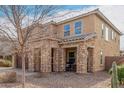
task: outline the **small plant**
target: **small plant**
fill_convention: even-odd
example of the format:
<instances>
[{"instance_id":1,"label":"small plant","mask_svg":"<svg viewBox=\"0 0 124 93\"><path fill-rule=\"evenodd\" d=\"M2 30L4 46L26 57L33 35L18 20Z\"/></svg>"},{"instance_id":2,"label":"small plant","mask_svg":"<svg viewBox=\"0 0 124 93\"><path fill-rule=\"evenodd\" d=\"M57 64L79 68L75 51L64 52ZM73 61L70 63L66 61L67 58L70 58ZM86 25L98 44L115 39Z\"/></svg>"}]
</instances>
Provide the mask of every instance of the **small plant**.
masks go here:
<instances>
[{"instance_id":1,"label":"small plant","mask_svg":"<svg viewBox=\"0 0 124 93\"><path fill-rule=\"evenodd\" d=\"M112 67L112 73L111 86L113 88L118 88L119 87L118 74L116 62L113 62Z\"/></svg>"},{"instance_id":2,"label":"small plant","mask_svg":"<svg viewBox=\"0 0 124 93\"><path fill-rule=\"evenodd\" d=\"M123 84L124 82L124 65L120 65L119 67L118 65L118 78L121 84Z\"/></svg>"},{"instance_id":3,"label":"small plant","mask_svg":"<svg viewBox=\"0 0 124 93\"><path fill-rule=\"evenodd\" d=\"M6 59L1 59L0 62L0 67L11 67L12 66L12 62Z\"/></svg>"},{"instance_id":4,"label":"small plant","mask_svg":"<svg viewBox=\"0 0 124 93\"><path fill-rule=\"evenodd\" d=\"M4 64L7 66L5 67L11 67L12 66L12 62L8 60L7 61L6 59Z\"/></svg>"}]
</instances>

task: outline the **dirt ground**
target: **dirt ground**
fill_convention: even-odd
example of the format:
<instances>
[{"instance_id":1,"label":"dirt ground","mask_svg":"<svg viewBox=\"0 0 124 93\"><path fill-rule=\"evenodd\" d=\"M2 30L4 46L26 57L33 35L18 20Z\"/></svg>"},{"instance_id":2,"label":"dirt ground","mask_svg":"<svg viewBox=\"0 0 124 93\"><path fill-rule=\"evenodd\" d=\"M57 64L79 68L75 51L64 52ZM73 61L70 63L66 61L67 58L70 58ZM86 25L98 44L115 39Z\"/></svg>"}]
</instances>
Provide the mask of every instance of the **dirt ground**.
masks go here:
<instances>
[{"instance_id":1,"label":"dirt ground","mask_svg":"<svg viewBox=\"0 0 124 93\"><path fill-rule=\"evenodd\" d=\"M28 72L26 72L26 87L29 88L107 88L111 87L110 84L110 76L107 72L103 71L101 72L90 73L84 74L77 74L73 72L60 72L44 73ZM8 88L18 88L22 87L21 84L21 70L15 69L13 70L17 72L17 82L15 83L0 83L0 87L3 88L1 87Z\"/></svg>"}]
</instances>

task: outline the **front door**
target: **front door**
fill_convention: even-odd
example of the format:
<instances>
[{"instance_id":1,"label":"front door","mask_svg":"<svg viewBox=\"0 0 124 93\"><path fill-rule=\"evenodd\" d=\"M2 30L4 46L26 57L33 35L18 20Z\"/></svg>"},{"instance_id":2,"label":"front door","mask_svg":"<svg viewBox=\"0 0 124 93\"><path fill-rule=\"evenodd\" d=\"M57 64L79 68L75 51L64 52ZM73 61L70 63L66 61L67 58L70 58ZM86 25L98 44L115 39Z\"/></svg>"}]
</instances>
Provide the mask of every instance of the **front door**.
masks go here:
<instances>
[{"instance_id":1,"label":"front door","mask_svg":"<svg viewBox=\"0 0 124 93\"><path fill-rule=\"evenodd\" d=\"M75 63L76 59L76 51L74 50L68 50L67 53L67 60L66 67L66 71L74 71L75 73L76 69L76 61Z\"/></svg>"},{"instance_id":2,"label":"front door","mask_svg":"<svg viewBox=\"0 0 124 93\"><path fill-rule=\"evenodd\" d=\"M35 50L34 48L34 71L36 72L40 72L41 59L41 49L40 48L36 48Z\"/></svg>"}]
</instances>

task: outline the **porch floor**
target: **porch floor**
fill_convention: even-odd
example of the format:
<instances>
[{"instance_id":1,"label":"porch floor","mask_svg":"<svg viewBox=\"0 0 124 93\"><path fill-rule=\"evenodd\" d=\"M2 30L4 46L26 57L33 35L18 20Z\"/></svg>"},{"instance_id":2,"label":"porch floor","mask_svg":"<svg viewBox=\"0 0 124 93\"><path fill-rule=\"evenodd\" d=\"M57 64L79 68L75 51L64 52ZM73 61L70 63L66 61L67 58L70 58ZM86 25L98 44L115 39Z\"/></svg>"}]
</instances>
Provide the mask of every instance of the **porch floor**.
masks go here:
<instances>
[{"instance_id":1,"label":"porch floor","mask_svg":"<svg viewBox=\"0 0 124 93\"><path fill-rule=\"evenodd\" d=\"M103 71L102 72L98 72L85 74L78 74L71 72L54 72L46 74L39 73L33 72L26 72L26 87L35 88L72 88L70 87L75 88L106 88L111 87L110 84L110 75ZM21 79L21 70L17 69L11 69L14 70L17 72L17 80L19 80L15 83L0 83L0 87L21 87L21 83L20 85Z\"/></svg>"}]
</instances>

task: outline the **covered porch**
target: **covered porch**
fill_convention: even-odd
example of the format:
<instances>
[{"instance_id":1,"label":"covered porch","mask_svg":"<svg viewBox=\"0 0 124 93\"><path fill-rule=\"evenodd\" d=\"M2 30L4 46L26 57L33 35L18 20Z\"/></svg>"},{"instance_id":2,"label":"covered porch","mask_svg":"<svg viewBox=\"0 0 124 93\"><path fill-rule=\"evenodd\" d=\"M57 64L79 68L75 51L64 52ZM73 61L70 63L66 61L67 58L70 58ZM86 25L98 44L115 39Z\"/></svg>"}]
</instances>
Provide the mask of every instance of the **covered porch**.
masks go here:
<instances>
[{"instance_id":1,"label":"covered porch","mask_svg":"<svg viewBox=\"0 0 124 93\"><path fill-rule=\"evenodd\" d=\"M63 66L60 67L63 67L64 66L63 70L66 71L72 71L77 73L81 73L94 72L94 56L95 58L94 51L94 41L95 33L88 33L90 34L86 34L75 37L69 37L62 40L59 44L61 48L61 61Z\"/></svg>"}]
</instances>

